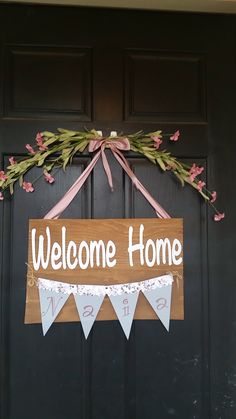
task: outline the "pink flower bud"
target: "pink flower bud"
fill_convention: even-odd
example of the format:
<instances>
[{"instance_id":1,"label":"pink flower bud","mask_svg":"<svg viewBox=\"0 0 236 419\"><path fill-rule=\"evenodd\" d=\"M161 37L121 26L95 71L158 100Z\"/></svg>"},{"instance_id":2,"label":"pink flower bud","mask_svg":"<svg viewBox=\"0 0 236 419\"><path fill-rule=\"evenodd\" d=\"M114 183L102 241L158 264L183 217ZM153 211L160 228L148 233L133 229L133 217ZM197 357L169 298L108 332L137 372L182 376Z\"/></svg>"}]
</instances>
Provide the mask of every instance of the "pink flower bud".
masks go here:
<instances>
[{"instance_id":1,"label":"pink flower bud","mask_svg":"<svg viewBox=\"0 0 236 419\"><path fill-rule=\"evenodd\" d=\"M49 183L52 184L55 180L55 179L50 173L46 172L45 171L44 176L45 180Z\"/></svg>"},{"instance_id":2,"label":"pink flower bud","mask_svg":"<svg viewBox=\"0 0 236 419\"><path fill-rule=\"evenodd\" d=\"M192 182L194 182L196 175L197 174L193 173L189 176L189 180Z\"/></svg>"},{"instance_id":3,"label":"pink flower bud","mask_svg":"<svg viewBox=\"0 0 236 419\"><path fill-rule=\"evenodd\" d=\"M40 151L44 151L48 149L48 147L47 146L43 144L43 137L41 133L37 133L36 137L36 141Z\"/></svg>"},{"instance_id":4,"label":"pink flower bud","mask_svg":"<svg viewBox=\"0 0 236 419\"><path fill-rule=\"evenodd\" d=\"M25 146L29 153L31 154L35 154L35 152L31 145L30 144L26 144Z\"/></svg>"},{"instance_id":5,"label":"pink flower bud","mask_svg":"<svg viewBox=\"0 0 236 419\"><path fill-rule=\"evenodd\" d=\"M160 149L159 148L163 141L162 140L158 135L154 135L150 137L153 139L154 143L154 146L156 149Z\"/></svg>"},{"instance_id":6,"label":"pink flower bud","mask_svg":"<svg viewBox=\"0 0 236 419\"><path fill-rule=\"evenodd\" d=\"M170 140L175 142L178 141L180 135L180 131L178 129L170 138Z\"/></svg>"},{"instance_id":7,"label":"pink flower bud","mask_svg":"<svg viewBox=\"0 0 236 419\"><path fill-rule=\"evenodd\" d=\"M0 194L0 201L3 201L4 199L4 197L1 191Z\"/></svg>"},{"instance_id":8,"label":"pink flower bud","mask_svg":"<svg viewBox=\"0 0 236 419\"><path fill-rule=\"evenodd\" d=\"M197 187L199 191L200 193L205 185L205 182L201 181L198 181L197 186Z\"/></svg>"},{"instance_id":9,"label":"pink flower bud","mask_svg":"<svg viewBox=\"0 0 236 419\"><path fill-rule=\"evenodd\" d=\"M37 133L36 138L37 145L40 146L43 144L43 137L41 133Z\"/></svg>"},{"instance_id":10,"label":"pink flower bud","mask_svg":"<svg viewBox=\"0 0 236 419\"><path fill-rule=\"evenodd\" d=\"M10 165L15 165L16 163L16 161L14 157L10 157L9 160Z\"/></svg>"},{"instance_id":11,"label":"pink flower bud","mask_svg":"<svg viewBox=\"0 0 236 419\"><path fill-rule=\"evenodd\" d=\"M23 182L23 189L27 192L33 192L34 190L34 189L31 182Z\"/></svg>"},{"instance_id":12,"label":"pink flower bud","mask_svg":"<svg viewBox=\"0 0 236 419\"><path fill-rule=\"evenodd\" d=\"M211 198L210 202L213 203L216 201L217 197L217 192L215 191L214 190L211 194Z\"/></svg>"},{"instance_id":13,"label":"pink flower bud","mask_svg":"<svg viewBox=\"0 0 236 419\"><path fill-rule=\"evenodd\" d=\"M4 171L0 171L0 180L3 181L7 180L7 176L5 175Z\"/></svg>"},{"instance_id":14,"label":"pink flower bud","mask_svg":"<svg viewBox=\"0 0 236 419\"><path fill-rule=\"evenodd\" d=\"M199 167L194 163L190 169L190 174L195 174L195 176L200 175L204 170L204 168L203 167Z\"/></svg>"},{"instance_id":15,"label":"pink flower bud","mask_svg":"<svg viewBox=\"0 0 236 419\"><path fill-rule=\"evenodd\" d=\"M219 221L223 219L224 217L225 219L225 213L218 213L214 215L214 221Z\"/></svg>"},{"instance_id":16,"label":"pink flower bud","mask_svg":"<svg viewBox=\"0 0 236 419\"><path fill-rule=\"evenodd\" d=\"M204 170L204 168L203 167L199 167L194 163L190 169L189 173L190 175L189 179L190 179L191 182L193 182L197 176L201 174Z\"/></svg>"}]
</instances>

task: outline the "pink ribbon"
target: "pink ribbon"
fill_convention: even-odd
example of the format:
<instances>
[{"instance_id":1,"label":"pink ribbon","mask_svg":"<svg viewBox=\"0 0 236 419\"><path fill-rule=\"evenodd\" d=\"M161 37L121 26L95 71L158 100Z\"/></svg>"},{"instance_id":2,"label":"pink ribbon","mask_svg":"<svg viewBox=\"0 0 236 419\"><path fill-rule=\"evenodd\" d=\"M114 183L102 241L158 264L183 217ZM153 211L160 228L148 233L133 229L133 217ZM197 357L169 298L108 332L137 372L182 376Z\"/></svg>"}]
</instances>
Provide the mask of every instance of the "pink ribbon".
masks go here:
<instances>
[{"instance_id":1,"label":"pink ribbon","mask_svg":"<svg viewBox=\"0 0 236 419\"><path fill-rule=\"evenodd\" d=\"M45 216L44 219L56 219L61 215L71 202L79 191L83 185L101 156L102 158L103 166L108 179L108 183L113 191L113 184L111 171L105 152L105 148L110 148L114 156L119 163L128 175L135 186L143 195L155 210L158 217L161 218L170 218L169 214L166 212L150 194L137 178L131 169L126 159L120 150L125 151L130 150L130 144L128 138L117 139L95 139L90 141L89 146L89 152L93 152L99 150L90 163L80 176L61 199Z\"/></svg>"},{"instance_id":2,"label":"pink ribbon","mask_svg":"<svg viewBox=\"0 0 236 419\"><path fill-rule=\"evenodd\" d=\"M130 144L128 139L127 138L121 139L117 138L116 140L103 140L99 139L91 140L89 144L89 152L93 152L99 149L99 147L101 151L100 151L102 159L104 169L107 175L108 181L109 184L112 191L114 190L113 185L112 177L110 168L105 152L105 148L111 148L112 151L114 149L113 148L118 151L119 150L127 151L130 150Z\"/></svg>"}]
</instances>

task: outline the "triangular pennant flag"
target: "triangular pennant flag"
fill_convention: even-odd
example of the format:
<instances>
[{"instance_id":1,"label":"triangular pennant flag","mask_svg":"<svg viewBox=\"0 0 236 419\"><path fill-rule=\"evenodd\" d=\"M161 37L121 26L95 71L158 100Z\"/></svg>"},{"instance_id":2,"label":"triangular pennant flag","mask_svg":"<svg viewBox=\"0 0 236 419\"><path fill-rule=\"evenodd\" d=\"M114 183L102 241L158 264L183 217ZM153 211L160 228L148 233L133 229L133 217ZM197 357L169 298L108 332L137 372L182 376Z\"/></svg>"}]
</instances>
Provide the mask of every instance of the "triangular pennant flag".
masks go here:
<instances>
[{"instance_id":1,"label":"triangular pennant flag","mask_svg":"<svg viewBox=\"0 0 236 419\"><path fill-rule=\"evenodd\" d=\"M130 332L136 307L137 302L139 294L139 292L137 292L130 294L124 293L120 295L110 295L109 297L113 307L125 334L127 339L129 339Z\"/></svg>"},{"instance_id":2,"label":"triangular pennant flag","mask_svg":"<svg viewBox=\"0 0 236 419\"><path fill-rule=\"evenodd\" d=\"M56 318L67 300L68 299L70 294L65 294L61 292L57 293L57 292L39 288L39 292L40 306L42 323L43 333L45 335Z\"/></svg>"},{"instance_id":3,"label":"triangular pennant flag","mask_svg":"<svg viewBox=\"0 0 236 419\"><path fill-rule=\"evenodd\" d=\"M97 315L104 299L104 295L96 296L98 295L83 295L75 294L74 296L76 304L77 309L79 314L81 323L86 340L87 338L95 320L96 320Z\"/></svg>"},{"instance_id":4,"label":"triangular pennant flag","mask_svg":"<svg viewBox=\"0 0 236 419\"><path fill-rule=\"evenodd\" d=\"M171 304L172 284L171 284L164 286L155 288L155 289L144 291L142 291L145 296L167 331L169 331L170 315Z\"/></svg>"}]
</instances>

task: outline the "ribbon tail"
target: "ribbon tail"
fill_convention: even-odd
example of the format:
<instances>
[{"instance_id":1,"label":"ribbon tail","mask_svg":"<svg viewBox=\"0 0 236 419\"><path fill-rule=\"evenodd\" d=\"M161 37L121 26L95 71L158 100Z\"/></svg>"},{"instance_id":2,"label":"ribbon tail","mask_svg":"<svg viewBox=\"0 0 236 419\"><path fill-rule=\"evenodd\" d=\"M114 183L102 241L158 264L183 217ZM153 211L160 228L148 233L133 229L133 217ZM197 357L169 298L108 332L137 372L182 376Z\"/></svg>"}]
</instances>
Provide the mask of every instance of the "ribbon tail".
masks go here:
<instances>
[{"instance_id":1,"label":"ribbon tail","mask_svg":"<svg viewBox=\"0 0 236 419\"><path fill-rule=\"evenodd\" d=\"M123 155L120 151L116 149L112 149L113 154L116 159L120 164L130 178L132 182L136 187L143 195L154 209L156 213L159 218L171 218L170 216L161 206L150 194L138 179L133 172L130 167L127 161Z\"/></svg>"},{"instance_id":2,"label":"ribbon tail","mask_svg":"<svg viewBox=\"0 0 236 419\"><path fill-rule=\"evenodd\" d=\"M101 151L99 151L94 157L90 163L87 167L66 193L56 205L45 215L44 219L57 219L64 211L67 207L72 201L81 188L93 169L101 155Z\"/></svg>"},{"instance_id":3,"label":"ribbon tail","mask_svg":"<svg viewBox=\"0 0 236 419\"><path fill-rule=\"evenodd\" d=\"M102 148L101 152L103 165L105 172L106 173L109 185L112 191L114 190L113 185L112 176L109 164L105 153L104 148Z\"/></svg>"}]
</instances>

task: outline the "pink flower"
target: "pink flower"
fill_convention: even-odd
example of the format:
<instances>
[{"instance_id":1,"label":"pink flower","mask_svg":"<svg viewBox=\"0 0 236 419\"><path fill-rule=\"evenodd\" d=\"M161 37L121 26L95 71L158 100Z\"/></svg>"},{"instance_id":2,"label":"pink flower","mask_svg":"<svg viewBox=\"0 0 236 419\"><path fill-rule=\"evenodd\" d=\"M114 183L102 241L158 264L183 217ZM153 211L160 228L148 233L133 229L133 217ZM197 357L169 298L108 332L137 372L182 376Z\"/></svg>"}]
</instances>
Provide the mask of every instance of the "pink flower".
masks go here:
<instances>
[{"instance_id":1,"label":"pink flower","mask_svg":"<svg viewBox=\"0 0 236 419\"><path fill-rule=\"evenodd\" d=\"M163 141L162 140L158 135L154 135L150 138L152 138L154 142L154 146L156 149L160 149L159 148Z\"/></svg>"},{"instance_id":2,"label":"pink flower","mask_svg":"<svg viewBox=\"0 0 236 419\"><path fill-rule=\"evenodd\" d=\"M30 144L26 144L25 146L29 153L31 154L35 154L35 152L31 145Z\"/></svg>"},{"instance_id":3,"label":"pink flower","mask_svg":"<svg viewBox=\"0 0 236 419\"><path fill-rule=\"evenodd\" d=\"M0 201L3 201L4 199L4 197L1 191L0 194Z\"/></svg>"},{"instance_id":4,"label":"pink flower","mask_svg":"<svg viewBox=\"0 0 236 419\"><path fill-rule=\"evenodd\" d=\"M10 157L9 160L10 165L15 165L16 163L16 161L14 157Z\"/></svg>"},{"instance_id":5,"label":"pink flower","mask_svg":"<svg viewBox=\"0 0 236 419\"><path fill-rule=\"evenodd\" d=\"M171 141L178 141L180 135L180 131L178 129L170 138Z\"/></svg>"},{"instance_id":6,"label":"pink flower","mask_svg":"<svg viewBox=\"0 0 236 419\"><path fill-rule=\"evenodd\" d=\"M191 175L192 173L196 173L196 175L200 175L204 170L204 168L202 167L195 166L197 165L194 163L191 168L190 171Z\"/></svg>"},{"instance_id":7,"label":"pink flower","mask_svg":"<svg viewBox=\"0 0 236 419\"><path fill-rule=\"evenodd\" d=\"M214 221L219 221L223 219L224 217L225 219L225 213L218 213L214 215Z\"/></svg>"},{"instance_id":8,"label":"pink flower","mask_svg":"<svg viewBox=\"0 0 236 419\"><path fill-rule=\"evenodd\" d=\"M213 203L216 201L217 197L217 192L215 191L214 190L211 194L211 198L210 202Z\"/></svg>"},{"instance_id":9,"label":"pink flower","mask_svg":"<svg viewBox=\"0 0 236 419\"><path fill-rule=\"evenodd\" d=\"M37 145L40 146L43 144L43 137L41 133L37 133L36 138Z\"/></svg>"},{"instance_id":10,"label":"pink flower","mask_svg":"<svg viewBox=\"0 0 236 419\"><path fill-rule=\"evenodd\" d=\"M45 172L44 175L46 181L51 184L56 180L54 178L50 173L46 172Z\"/></svg>"},{"instance_id":11,"label":"pink flower","mask_svg":"<svg viewBox=\"0 0 236 419\"><path fill-rule=\"evenodd\" d=\"M4 171L0 171L0 180L3 181L7 180L7 176L5 175Z\"/></svg>"},{"instance_id":12,"label":"pink flower","mask_svg":"<svg viewBox=\"0 0 236 419\"><path fill-rule=\"evenodd\" d=\"M189 176L189 180L192 182L194 182L196 175L194 173Z\"/></svg>"},{"instance_id":13,"label":"pink flower","mask_svg":"<svg viewBox=\"0 0 236 419\"><path fill-rule=\"evenodd\" d=\"M200 192L201 192L203 187L205 186L205 182L201 181L198 181L197 186L197 187L199 191Z\"/></svg>"},{"instance_id":14,"label":"pink flower","mask_svg":"<svg viewBox=\"0 0 236 419\"><path fill-rule=\"evenodd\" d=\"M189 174L190 172L190 176L189 178L191 182L193 182L197 176L201 174L204 170L204 168L203 167L199 167L194 163L190 169Z\"/></svg>"},{"instance_id":15,"label":"pink flower","mask_svg":"<svg viewBox=\"0 0 236 419\"><path fill-rule=\"evenodd\" d=\"M34 190L34 189L31 182L23 182L23 189L27 192L33 192Z\"/></svg>"},{"instance_id":16,"label":"pink flower","mask_svg":"<svg viewBox=\"0 0 236 419\"><path fill-rule=\"evenodd\" d=\"M48 147L43 144L43 137L41 133L38 133L36 137L36 141L40 151L44 151L48 149Z\"/></svg>"}]
</instances>

